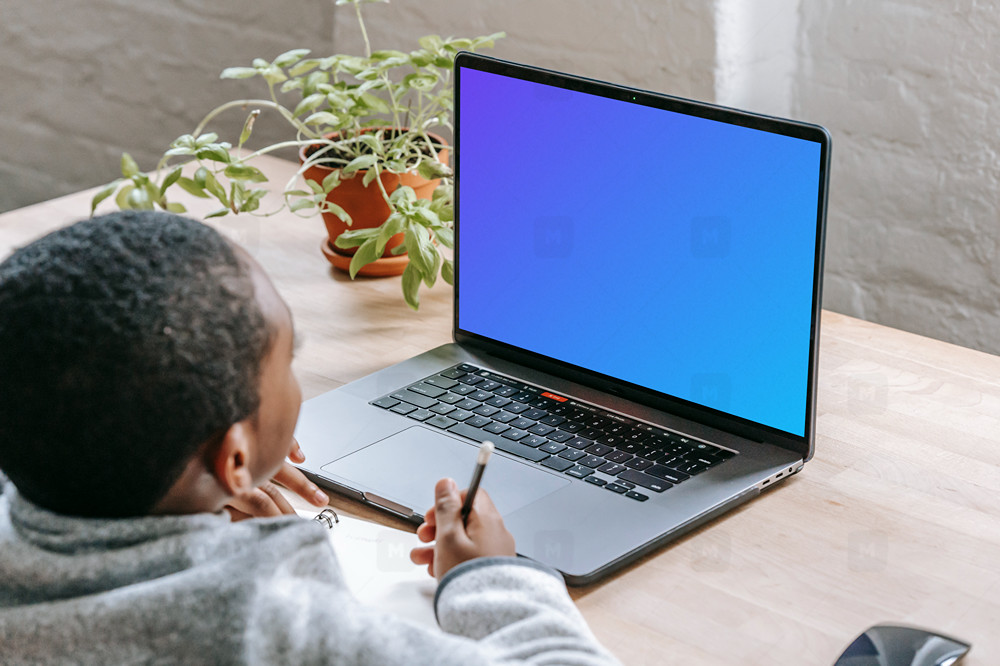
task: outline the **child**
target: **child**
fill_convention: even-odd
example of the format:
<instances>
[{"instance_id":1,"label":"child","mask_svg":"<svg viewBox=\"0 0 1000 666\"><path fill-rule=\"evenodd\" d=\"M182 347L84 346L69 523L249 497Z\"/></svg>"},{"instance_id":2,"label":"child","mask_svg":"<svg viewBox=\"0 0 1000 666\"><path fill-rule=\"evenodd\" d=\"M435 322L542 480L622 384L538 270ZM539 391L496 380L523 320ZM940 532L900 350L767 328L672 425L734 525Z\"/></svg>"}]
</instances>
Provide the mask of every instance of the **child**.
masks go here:
<instances>
[{"instance_id":1,"label":"child","mask_svg":"<svg viewBox=\"0 0 1000 666\"><path fill-rule=\"evenodd\" d=\"M593 638L556 573L532 561L514 557L514 541L487 495L480 492L465 527L459 515L462 497L452 480L437 483L435 504L417 534L432 546L415 549L411 557L439 578L435 610L443 633L362 607L348 593L322 525L296 518L269 480L276 479L319 506L328 498L284 459L303 460L292 436L302 396L291 368L294 335L291 314L258 264L208 226L167 213L119 212L63 228L18 251L0 265L0 467L10 480L0 485L0 663L32 662L331 663L346 664L617 663ZM272 517L230 522L249 515Z\"/></svg>"}]
</instances>

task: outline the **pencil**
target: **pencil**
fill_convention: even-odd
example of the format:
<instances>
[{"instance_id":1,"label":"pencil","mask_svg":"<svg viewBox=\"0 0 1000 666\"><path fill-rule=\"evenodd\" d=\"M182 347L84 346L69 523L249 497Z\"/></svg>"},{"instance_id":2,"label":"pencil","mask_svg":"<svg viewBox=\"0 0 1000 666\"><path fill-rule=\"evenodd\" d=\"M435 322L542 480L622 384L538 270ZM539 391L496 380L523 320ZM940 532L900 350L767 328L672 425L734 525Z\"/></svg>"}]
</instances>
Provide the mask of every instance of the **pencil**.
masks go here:
<instances>
[{"instance_id":1,"label":"pencil","mask_svg":"<svg viewBox=\"0 0 1000 666\"><path fill-rule=\"evenodd\" d=\"M494 449L494 444L490 441L483 441L481 445L478 453L476 465L467 493L466 498L461 510L461 516L464 525L472 508L475 496L478 490L486 464L490 457Z\"/></svg>"}]
</instances>

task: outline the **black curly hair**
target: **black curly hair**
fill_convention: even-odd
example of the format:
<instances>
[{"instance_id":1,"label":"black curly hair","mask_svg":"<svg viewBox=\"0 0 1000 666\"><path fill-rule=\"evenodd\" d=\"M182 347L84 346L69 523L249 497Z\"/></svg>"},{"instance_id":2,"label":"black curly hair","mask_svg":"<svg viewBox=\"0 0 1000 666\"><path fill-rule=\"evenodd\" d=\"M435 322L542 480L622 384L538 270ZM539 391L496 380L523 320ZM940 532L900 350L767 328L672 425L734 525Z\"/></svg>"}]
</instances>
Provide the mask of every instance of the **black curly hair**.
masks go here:
<instances>
[{"instance_id":1,"label":"black curly hair","mask_svg":"<svg viewBox=\"0 0 1000 666\"><path fill-rule=\"evenodd\" d=\"M125 211L85 220L52 233L15 252L0 265L0 467L24 497L41 506L63 514L99 517L144 516L161 499L202 445L223 434L229 426L257 412L261 364L275 336L256 302L250 266L218 232L199 222L165 212Z\"/></svg>"}]
</instances>

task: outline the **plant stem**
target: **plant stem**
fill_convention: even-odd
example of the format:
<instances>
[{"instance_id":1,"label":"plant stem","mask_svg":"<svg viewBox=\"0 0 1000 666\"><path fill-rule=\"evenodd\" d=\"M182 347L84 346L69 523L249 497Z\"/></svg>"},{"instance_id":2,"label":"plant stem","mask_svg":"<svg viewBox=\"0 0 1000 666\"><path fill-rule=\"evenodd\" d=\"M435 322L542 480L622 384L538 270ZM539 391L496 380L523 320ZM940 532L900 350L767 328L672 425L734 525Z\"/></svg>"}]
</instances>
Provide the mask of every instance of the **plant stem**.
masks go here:
<instances>
[{"instance_id":1,"label":"plant stem","mask_svg":"<svg viewBox=\"0 0 1000 666\"><path fill-rule=\"evenodd\" d=\"M366 51L366 57L370 59L371 55L371 48L366 28L362 16L361 8L359 2L355 2L354 4L359 25L365 43Z\"/></svg>"}]
</instances>

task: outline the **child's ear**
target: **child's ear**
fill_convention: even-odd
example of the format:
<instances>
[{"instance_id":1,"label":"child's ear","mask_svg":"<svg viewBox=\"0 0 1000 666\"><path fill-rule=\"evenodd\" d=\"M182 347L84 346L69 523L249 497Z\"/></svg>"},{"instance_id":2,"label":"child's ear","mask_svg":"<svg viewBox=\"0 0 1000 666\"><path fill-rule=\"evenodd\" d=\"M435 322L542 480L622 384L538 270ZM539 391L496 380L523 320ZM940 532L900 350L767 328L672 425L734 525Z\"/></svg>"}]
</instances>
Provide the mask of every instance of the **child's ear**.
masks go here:
<instances>
[{"instance_id":1,"label":"child's ear","mask_svg":"<svg viewBox=\"0 0 1000 666\"><path fill-rule=\"evenodd\" d=\"M238 496L250 490L254 487L252 474L250 468L250 457L252 433L246 422L241 421L234 424L227 430L222 440L212 456L211 468L216 479L229 496Z\"/></svg>"}]
</instances>

